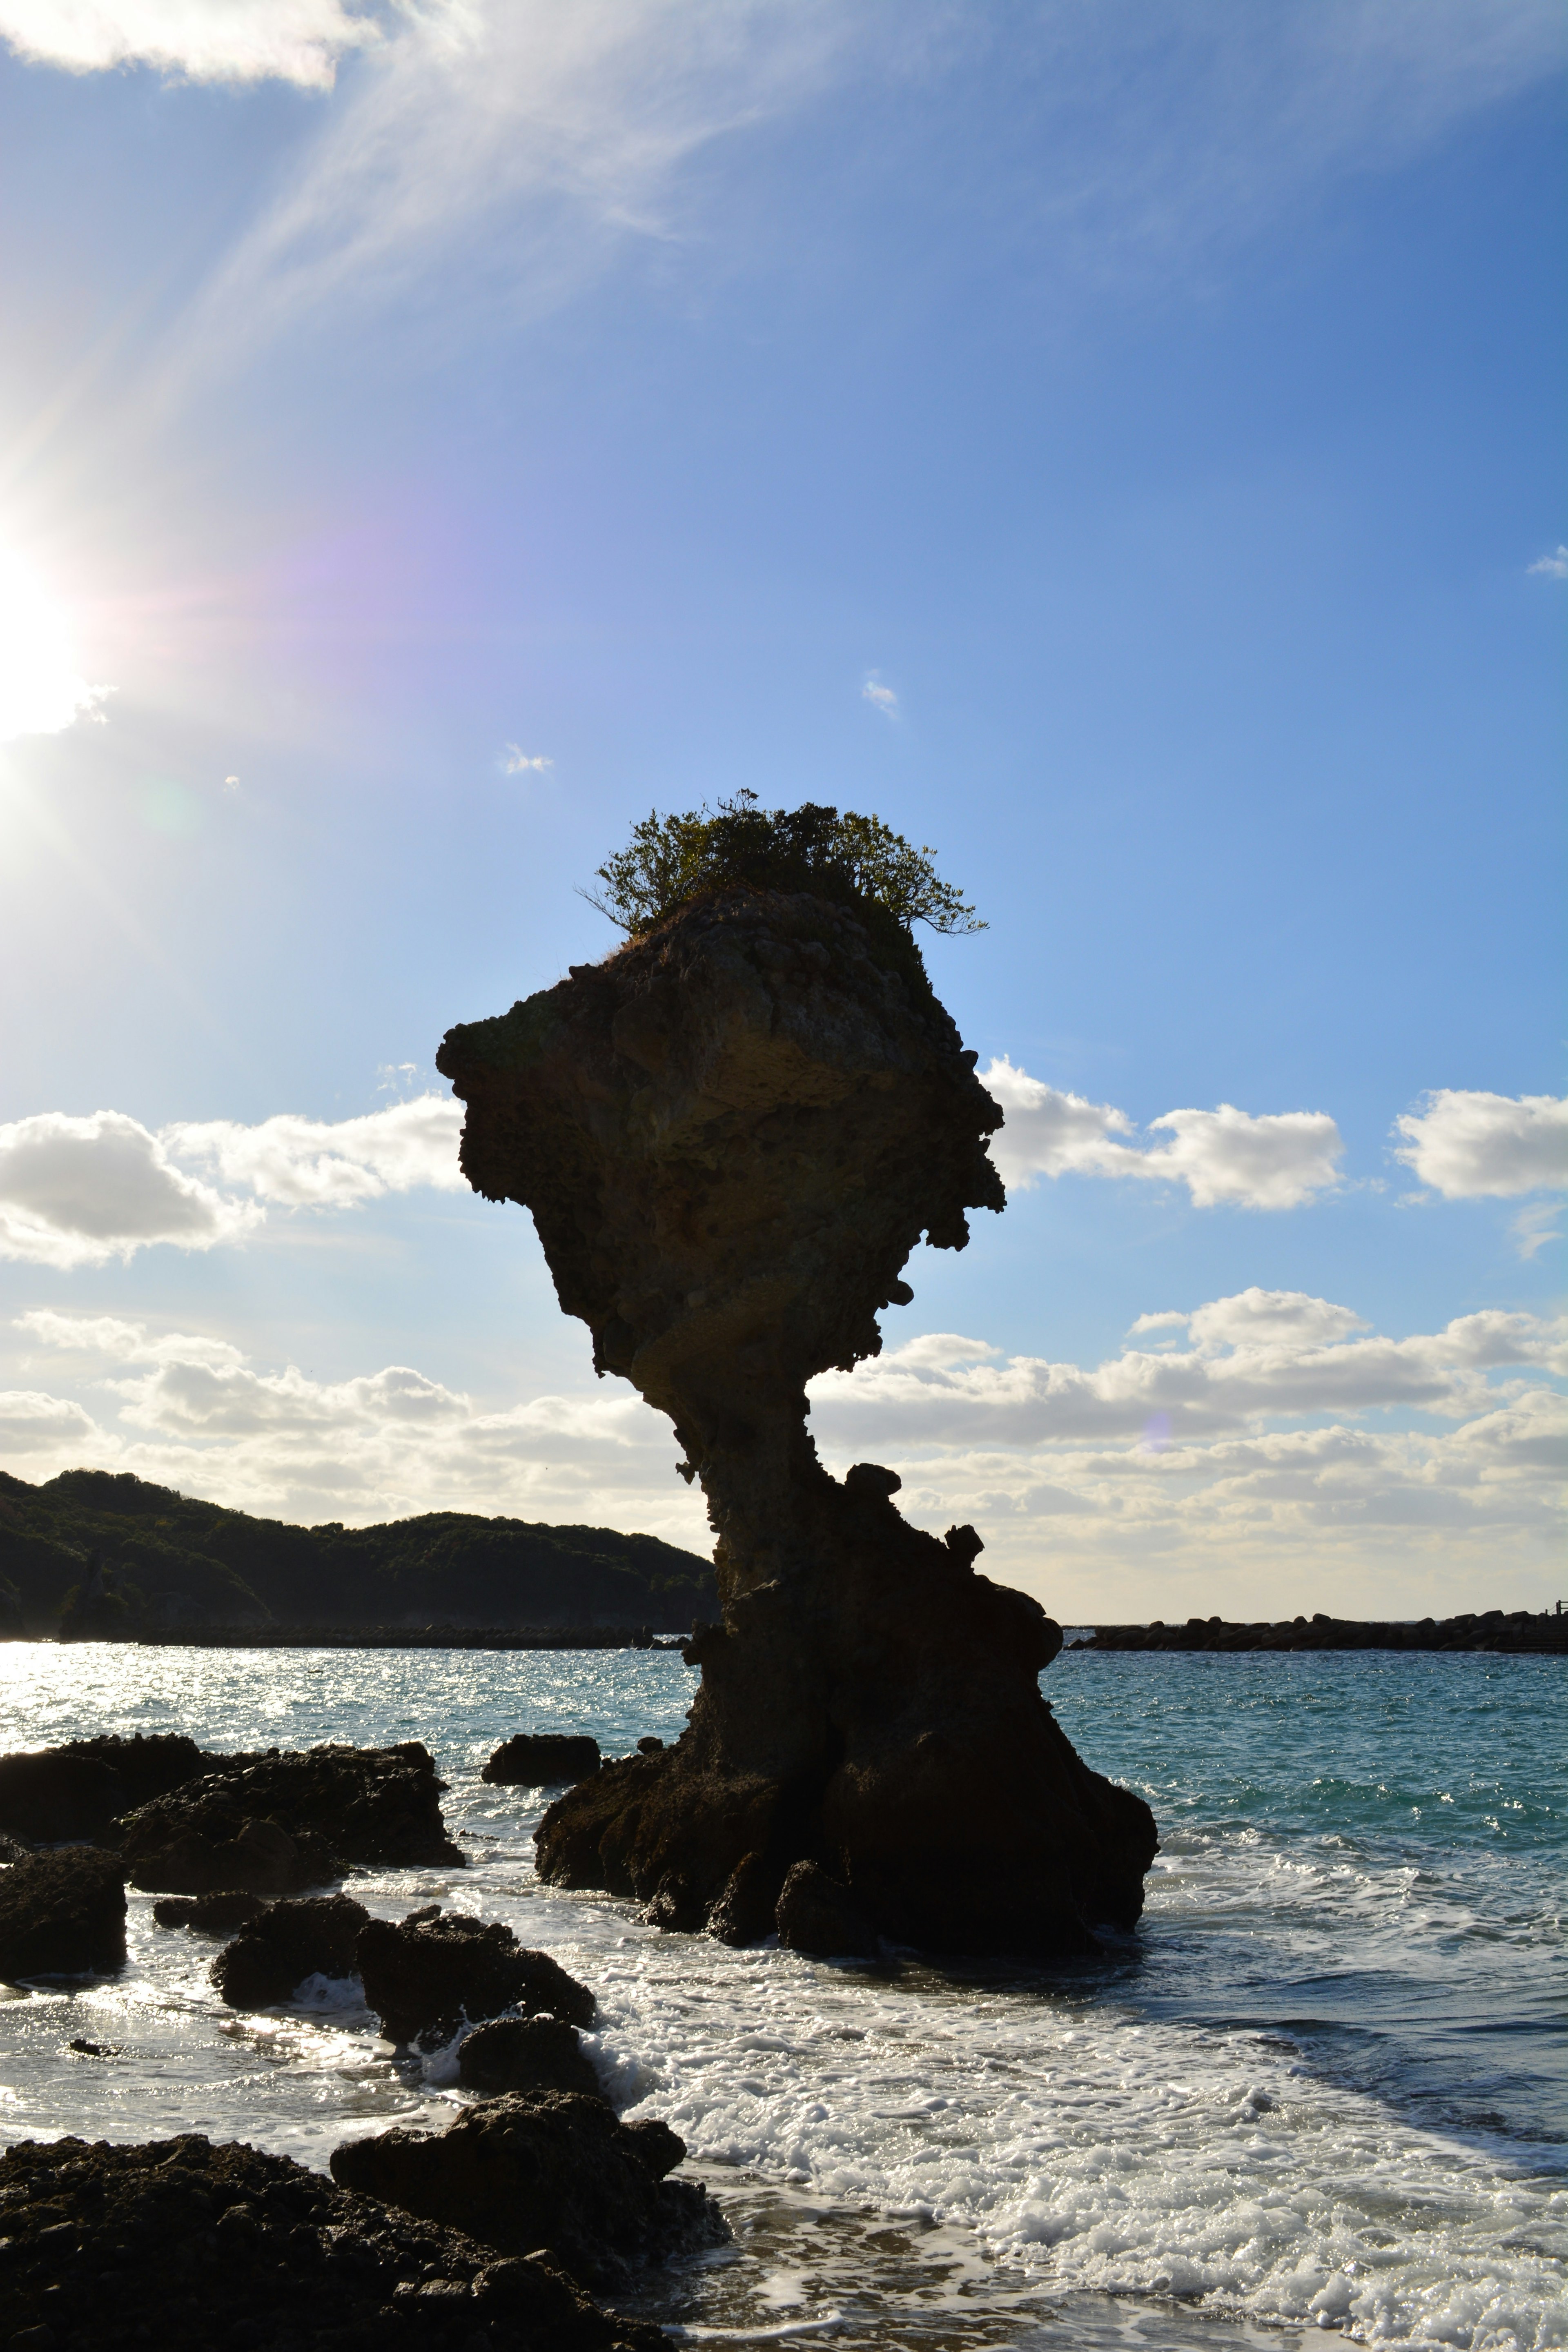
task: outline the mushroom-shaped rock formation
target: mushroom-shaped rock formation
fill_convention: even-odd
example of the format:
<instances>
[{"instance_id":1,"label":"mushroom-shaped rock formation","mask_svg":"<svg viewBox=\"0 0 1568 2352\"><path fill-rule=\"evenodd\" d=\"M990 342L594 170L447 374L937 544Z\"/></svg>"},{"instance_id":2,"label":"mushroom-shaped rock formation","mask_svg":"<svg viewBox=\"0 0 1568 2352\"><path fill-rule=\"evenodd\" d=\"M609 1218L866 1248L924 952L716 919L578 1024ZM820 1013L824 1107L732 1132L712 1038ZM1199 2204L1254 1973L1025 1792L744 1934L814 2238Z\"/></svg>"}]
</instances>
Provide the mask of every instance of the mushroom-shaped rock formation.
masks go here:
<instances>
[{"instance_id":1,"label":"mushroom-shaped rock formation","mask_svg":"<svg viewBox=\"0 0 1568 2352\"><path fill-rule=\"evenodd\" d=\"M1083 1765L1041 1698L1037 1679L1062 1637L1035 1600L975 1574L973 1529L939 1540L907 1525L891 1502L897 1475L864 1463L838 1483L821 1467L806 1429L808 1381L879 1352L878 1310L911 1296L900 1273L916 1242L962 1249L969 1208L1005 1205L985 1141L1002 1119L910 945L882 919L813 895L734 888L710 892L618 951L499 1016L448 1032L437 1061L468 1107L461 1164L478 1192L531 1209L563 1309L590 1325L596 1369L624 1376L668 1417L710 1505L723 1623L698 1629L685 1654L703 1673L686 1731L672 1748L613 1762L556 1801L537 1832L539 1868L548 1881L640 1897L659 1924L747 1940L767 1932L790 1865L812 1861L881 1937L936 1951L1053 1954L1093 1949L1096 1925L1132 1926L1157 1839L1148 1807Z\"/></svg>"}]
</instances>

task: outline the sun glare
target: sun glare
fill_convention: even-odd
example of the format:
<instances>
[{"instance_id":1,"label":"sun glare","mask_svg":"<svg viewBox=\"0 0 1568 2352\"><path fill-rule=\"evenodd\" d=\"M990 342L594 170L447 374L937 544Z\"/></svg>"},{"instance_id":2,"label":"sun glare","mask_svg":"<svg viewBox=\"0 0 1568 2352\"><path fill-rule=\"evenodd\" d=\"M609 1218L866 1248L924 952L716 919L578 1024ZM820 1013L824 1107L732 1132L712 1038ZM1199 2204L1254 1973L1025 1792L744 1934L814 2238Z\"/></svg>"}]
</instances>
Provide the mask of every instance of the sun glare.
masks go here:
<instances>
[{"instance_id":1,"label":"sun glare","mask_svg":"<svg viewBox=\"0 0 1568 2352\"><path fill-rule=\"evenodd\" d=\"M58 733L81 719L101 719L101 702L111 688L89 685L80 672L68 614L22 558L0 548L0 743L30 735Z\"/></svg>"}]
</instances>

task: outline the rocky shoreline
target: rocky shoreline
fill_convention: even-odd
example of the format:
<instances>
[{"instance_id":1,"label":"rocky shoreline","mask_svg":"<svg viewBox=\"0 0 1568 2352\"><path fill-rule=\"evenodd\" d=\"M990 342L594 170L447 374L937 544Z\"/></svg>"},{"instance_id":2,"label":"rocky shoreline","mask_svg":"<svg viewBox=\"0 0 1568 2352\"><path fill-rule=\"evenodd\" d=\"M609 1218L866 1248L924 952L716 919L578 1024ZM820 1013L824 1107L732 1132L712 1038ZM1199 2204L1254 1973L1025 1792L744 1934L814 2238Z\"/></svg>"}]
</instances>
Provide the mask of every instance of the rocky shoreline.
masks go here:
<instances>
[{"instance_id":1,"label":"rocky shoreline","mask_svg":"<svg viewBox=\"0 0 1568 2352\"><path fill-rule=\"evenodd\" d=\"M728 2225L701 2186L668 2177L687 2151L661 2120L621 2121L579 2036L595 2020L595 1994L506 1926L429 1903L399 1920L378 1918L346 1893L303 1892L365 1868L464 1862L440 1814L444 1784L422 1745L220 1756L168 1736L97 1739L0 1759L0 1980L111 1977L126 1966L126 1883L157 1892L156 1929L215 1941L208 1975L218 2000L247 2013L308 2000L312 1983L355 1981L386 2042L413 2055L453 2049L468 2102L445 2131L393 2130L345 2141L331 2153L332 2184L286 2158L193 2134L139 2144L22 2141L0 2156L0 2281L8 2344L37 2352L157 2342L197 2352L216 2342L258 2352L371 2352L405 2345L414 2352L653 2352L659 2332L600 2312L589 2295L626 2291L642 2270L728 2241ZM79 2039L77 2054L105 2059L114 2053Z\"/></svg>"},{"instance_id":2,"label":"rocky shoreline","mask_svg":"<svg viewBox=\"0 0 1568 2352\"><path fill-rule=\"evenodd\" d=\"M1066 1649L1077 1653L1166 1652L1215 1654L1256 1652L1311 1653L1373 1650L1457 1654L1568 1654L1568 1613L1489 1611L1439 1621L1397 1622L1339 1620L1321 1613L1289 1621L1246 1622L1192 1618L1183 1624L1106 1625L1095 1628L1092 1636L1068 1642Z\"/></svg>"}]
</instances>

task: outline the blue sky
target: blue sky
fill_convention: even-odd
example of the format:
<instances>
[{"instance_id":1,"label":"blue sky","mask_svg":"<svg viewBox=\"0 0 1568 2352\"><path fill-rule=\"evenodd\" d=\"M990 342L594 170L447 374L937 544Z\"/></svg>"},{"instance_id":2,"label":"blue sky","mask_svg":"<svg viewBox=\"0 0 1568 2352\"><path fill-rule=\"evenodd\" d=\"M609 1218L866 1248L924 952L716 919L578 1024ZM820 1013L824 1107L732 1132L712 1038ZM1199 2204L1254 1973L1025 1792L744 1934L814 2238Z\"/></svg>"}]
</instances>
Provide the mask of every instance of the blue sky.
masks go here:
<instances>
[{"instance_id":1,"label":"blue sky","mask_svg":"<svg viewBox=\"0 0 1568 2352\"><path fill-rule=\"evenodd\" d=\"M813 1426L834 1467L868 1451L901 1470L911 1517L978 1525L992 1565L1068 1617L1540 1604L1560 1587L1562 1054L1563 186L1561 19L1531 0L1168 5L591 5L228 0L104 0L76 13L0 0L5 348L0 371L0 939L11 1017L0 1088L0 1461L29 1479L89 1459L286 1517L372 1519L440 1506L704 1535L661 1423L591 1377L585 1332L560 1318L527 1218L459 1190L433 1051L448 1024L497 1011L614 941L575 890L637 815L733 790L873 809L938 853L992 928L926 948L934 980L1004 1099L1011 1204L959 1258L921 1252L879 1363L820 1386Z\"/></svg>"}]
</instances>

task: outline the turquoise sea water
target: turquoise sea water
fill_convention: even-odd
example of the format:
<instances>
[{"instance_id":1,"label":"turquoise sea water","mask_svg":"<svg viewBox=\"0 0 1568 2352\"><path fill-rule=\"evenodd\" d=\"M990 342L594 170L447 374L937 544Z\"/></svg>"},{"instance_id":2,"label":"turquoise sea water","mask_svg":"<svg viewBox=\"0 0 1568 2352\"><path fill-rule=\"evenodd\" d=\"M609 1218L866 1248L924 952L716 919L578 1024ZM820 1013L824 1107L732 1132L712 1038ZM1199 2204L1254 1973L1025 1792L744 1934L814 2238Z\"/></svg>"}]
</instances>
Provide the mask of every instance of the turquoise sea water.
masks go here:
<instances>
[{"instance_id":1,"label":"turquoise sea water","mask_svg":"<svg viewBox=\"0 0 1568 2352\"><path fill-rule=\"evenodd\" d=\"M652 2283L643 2307L700 2337L834 2333L889 2345L1297 2343L1305 2331L1507 2352L1568 2343L1568 2091L1561 2039L1563 1889L1568 1874L1561 1661L1402 1656L1063 1656L1042 1685L1086 1759L1148 1796L1163 1832L1143 1927L1099 1963L1050 1971L997 1963L941 1969L910 1957L870 1969L657 1935L626 1905L540 1888L530 1864L539 1792L484 1789L478 1769L511 1730L581 1727L618 1753L645 1733L678 1734L694 1679L674 1654L245 1653L0 1644L0 1748L38 1747L95 1730L184 1728L213 1748L424 1738L451 1784L447 1812L474 1860L467 1872L384 1874L353 1889L386 1916L431 1898L510 1920L599 1991L595 2059L619 2102L671 2119L733 2217L735 2252ZM153 1927L150 1898L132 1896L132 1966L112 1984L39 1988L0 2001L0 2137L79 2132L127 2139L185 2128L253 2140L317 2164L351 2134L450 2113L452 2059L394 2060L347 1983L290 2010L238 2019L214 2001L205 1976L211 1948ZM112 2061L70 2057L73 2034L119 2046Z\"/></svg>"}]
</instances>

